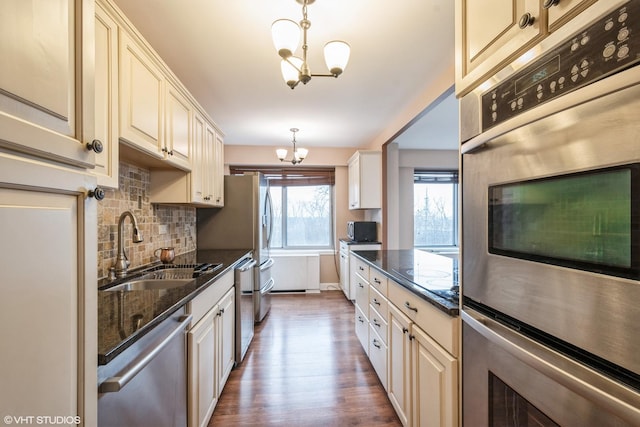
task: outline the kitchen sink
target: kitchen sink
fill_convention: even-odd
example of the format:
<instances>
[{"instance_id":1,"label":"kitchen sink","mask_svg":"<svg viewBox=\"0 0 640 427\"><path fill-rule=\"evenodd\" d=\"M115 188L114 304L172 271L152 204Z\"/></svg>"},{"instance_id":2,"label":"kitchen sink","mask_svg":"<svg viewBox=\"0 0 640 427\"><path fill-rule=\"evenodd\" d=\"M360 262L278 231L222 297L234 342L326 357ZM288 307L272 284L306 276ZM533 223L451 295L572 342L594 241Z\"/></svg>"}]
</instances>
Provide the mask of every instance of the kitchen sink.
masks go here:
<instances>
[{"instance_id":1,"label":"kitchen sink","mask_svg":"<svg viewBox=\"0 0 640 427\"><path fill-rule=\"evenodd\" d=\"M129 278L119 279L103 286L98 290L107 291L127 291L168 289L182 287L192 282L197 277L214 272L222 267L221 263L211 264L207 263L199 264L175 264L159 265L148 268L132 275Z\"/></svg>"},{"instance_id":2,"label":"kitchen sink","mask_svg":"<svg viewBox=\"0 0 640 427\"><path fill-rule=\"evenodd\" d=\"M104 289L104 291L125 291L148 290L170 289L184 286L193 282L193 279L169 279L147 278L139 278Z\"/></svg>"}]
</instances>

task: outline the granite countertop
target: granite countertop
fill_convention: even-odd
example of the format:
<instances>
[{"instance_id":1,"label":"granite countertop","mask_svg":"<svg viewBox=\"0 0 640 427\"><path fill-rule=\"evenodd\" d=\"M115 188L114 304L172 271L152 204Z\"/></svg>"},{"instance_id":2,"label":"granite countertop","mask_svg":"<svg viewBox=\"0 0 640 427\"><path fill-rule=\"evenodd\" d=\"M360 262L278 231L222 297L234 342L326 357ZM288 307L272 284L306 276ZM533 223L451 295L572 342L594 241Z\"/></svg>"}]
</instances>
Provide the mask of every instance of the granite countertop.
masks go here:
<instances>
[{"instance_id":1,"label":"granite countertop","mask_svg":"<svg viewBox=\"0 0 640 427\"><path fill-rule=\"evenodd\" d=\"M448 257L431 253L416 249L403 250L351 251L352 254L362 259L410 291L419 296L440 310L452 316L459 316L458 271L458 261Z\"/></svg>"},{"instance_id":2,"label":"granite countertop","mask_svg":"<svg viewBox=\"0 0 640 427\"><path fill-rule=\"evenodd\" d=\"M128 278L115 281L104 279L99 281L98 304L98 365L105 365L157 325L208 287L215 286L216 279L235 267L238 261L251 255L252 249L240 250L205 250L195 251L175 257L173 264L221 263L223 265L213 272L204 274L194 279L193 283L176 288L168 289L128 291L111 291L99 290L106 285L126 282L141 271L141 267L131 271ZM148 268L154 265L143 266Z\"/></svg>"}]
</instances>

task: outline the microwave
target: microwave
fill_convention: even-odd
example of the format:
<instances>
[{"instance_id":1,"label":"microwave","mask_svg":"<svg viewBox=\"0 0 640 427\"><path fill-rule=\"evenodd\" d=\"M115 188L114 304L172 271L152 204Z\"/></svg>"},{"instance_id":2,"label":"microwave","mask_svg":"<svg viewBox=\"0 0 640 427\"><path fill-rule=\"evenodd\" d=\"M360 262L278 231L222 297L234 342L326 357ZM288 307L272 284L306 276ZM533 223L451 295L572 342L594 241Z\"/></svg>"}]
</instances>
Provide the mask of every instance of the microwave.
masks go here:
<instances>
[{"instance_id":1,"label":"microwave","mask_svg":"<svg viewBox=\"0 0 640 427\"><path fill-rule=\"evenodd\" d=\"M347 235L350 240L357 242L373 242L377 241L377 223L372 221L349 221L347 224Z\"/></svg>"}]
</instances>

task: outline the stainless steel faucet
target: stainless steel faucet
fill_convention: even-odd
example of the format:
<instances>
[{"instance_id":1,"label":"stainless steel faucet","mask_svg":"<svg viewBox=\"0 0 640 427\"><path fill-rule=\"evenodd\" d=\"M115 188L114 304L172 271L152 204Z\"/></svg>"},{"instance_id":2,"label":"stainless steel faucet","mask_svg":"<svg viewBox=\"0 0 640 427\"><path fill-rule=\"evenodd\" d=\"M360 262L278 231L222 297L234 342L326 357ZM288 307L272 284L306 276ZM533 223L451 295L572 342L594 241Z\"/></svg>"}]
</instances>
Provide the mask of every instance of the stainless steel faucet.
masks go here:
<instances>
[{"instance_id":1,"label":"stainless steel faucet","mask_svg":"<svg viewBox=\"0 0 640 427\"><path fill-rule=\"evenodd\" d=\"M143 241L143 237L138 227L137 220L133 213L130 211L125 211L120 216L118 224L118 248L117 257L112 267L116 277L125 277L130 263L125 253L123 241L124 223L126 217L130 217L133 227L133 243L139 243Z\"/></svg>"}]
</instances>

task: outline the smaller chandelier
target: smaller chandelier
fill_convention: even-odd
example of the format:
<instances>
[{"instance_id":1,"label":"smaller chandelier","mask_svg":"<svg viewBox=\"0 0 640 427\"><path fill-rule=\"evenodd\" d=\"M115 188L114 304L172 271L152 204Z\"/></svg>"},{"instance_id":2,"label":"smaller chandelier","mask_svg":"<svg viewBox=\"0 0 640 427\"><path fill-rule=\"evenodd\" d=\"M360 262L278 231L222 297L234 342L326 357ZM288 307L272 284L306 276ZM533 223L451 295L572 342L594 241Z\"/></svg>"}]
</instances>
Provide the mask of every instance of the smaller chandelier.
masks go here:
<instances>
[{"instance_id":1,"label":"smaller chandelier","mask_svg":"<svg viewBox=\"0 0 640 427\"><path fill-rule=\"evenodd\" d=\"M350 46L346 42L337 40L331 41L325 44L324 51L325 62L331 74L312 74L307 62L307 32L312 23L307 19L307 5L312 4L316 0L296 0L302 7L303 18L299 24L289 19L278 19L272 25L272 36L275 47L281 58L281 70L285 83L293 90L301 82L306 85L313 77L337 77L345 70L350 54ZM298 46L300 37L300 28L303 29L302 59L293 55Z\"/></svg>"},{"instance_id":2,"label":"smaller chandelier","mask_svg":"<svg viewBox=\"0 0 640 427\"><path fill-rule=\"evenodd\" d=\"M277 149L276 152L278 157L280 161L285 162L290 162L295 165L300 163L304 160L308 153L308 150L304 148L296 148L296 141L295 134L300 130L297 128L291 128L290 130L293 134L292 140L293 146L293 155L292 159L286 159L288 151L285 149Z\"/></svg>"}]
</instances>

